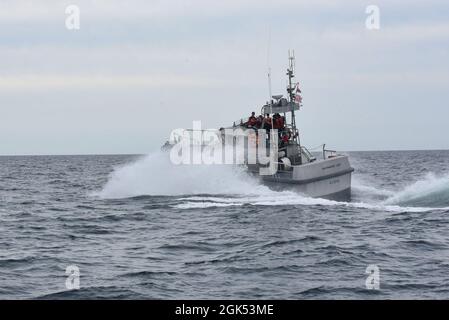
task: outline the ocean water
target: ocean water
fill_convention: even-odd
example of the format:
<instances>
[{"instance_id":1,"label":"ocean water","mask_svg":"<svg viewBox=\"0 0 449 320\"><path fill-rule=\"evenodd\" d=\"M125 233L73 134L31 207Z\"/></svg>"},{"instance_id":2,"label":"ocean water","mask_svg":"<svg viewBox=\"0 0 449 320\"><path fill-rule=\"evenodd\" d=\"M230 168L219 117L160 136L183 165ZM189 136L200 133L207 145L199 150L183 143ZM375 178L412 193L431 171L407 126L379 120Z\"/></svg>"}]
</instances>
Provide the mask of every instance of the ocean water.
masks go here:
<instances>
[{"instance_id":1,"label":"ocean water","mask_svg":"<svg viewBox=\"0 0 449 320\"><path fill-rule=\"evenodd\" d=\"M52 156L0 157L0 299L7 299L278 299L388 299L449 299L449 151L412 151L408 152L350 152L350 160L356 170L353 179L353 198L349 203L309 198L293 192L273 192L240 170L227 166L170 166L166 154L156 153L145 156ZM66 289L66 267L76 265L80 272L80 290ZM365 283L369 264L379 267L379 290L367 290Z\"/></svg>"}]
</instances>

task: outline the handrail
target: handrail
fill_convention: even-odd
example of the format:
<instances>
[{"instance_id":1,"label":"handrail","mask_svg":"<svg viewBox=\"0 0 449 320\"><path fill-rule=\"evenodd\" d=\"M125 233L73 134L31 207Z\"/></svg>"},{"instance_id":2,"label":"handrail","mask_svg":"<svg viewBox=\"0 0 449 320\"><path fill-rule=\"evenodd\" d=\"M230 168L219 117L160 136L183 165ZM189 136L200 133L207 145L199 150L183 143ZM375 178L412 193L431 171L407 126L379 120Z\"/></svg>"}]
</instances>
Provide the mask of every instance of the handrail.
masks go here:
<instances>
[{"instance_id":1,"label":"handrail","mask_svg":"<svg viewBox=\"0 0 449 320\"><path fill-rule=\"evenodd\" d=\"M316 156L315 158L311 153L306 147L302 146L299 148L301 149L301 153L303 153L306 157L308 161L308 162L312 162L316 160Z\"/></svg>"},{"instance_id":2,"label":"handrail","mask_svg":"<svg viewBox=\"0 0 449 320\"><path fill-rule=\"evenodd\" d=\"M326 144L323 144L323 158L324 160L330 157L332 157L336 156L337 151L333 150L325 149ZM332 154L328 156L329 157L326 157L326 153L330 153Z\"/></svg>"}]
</instances>

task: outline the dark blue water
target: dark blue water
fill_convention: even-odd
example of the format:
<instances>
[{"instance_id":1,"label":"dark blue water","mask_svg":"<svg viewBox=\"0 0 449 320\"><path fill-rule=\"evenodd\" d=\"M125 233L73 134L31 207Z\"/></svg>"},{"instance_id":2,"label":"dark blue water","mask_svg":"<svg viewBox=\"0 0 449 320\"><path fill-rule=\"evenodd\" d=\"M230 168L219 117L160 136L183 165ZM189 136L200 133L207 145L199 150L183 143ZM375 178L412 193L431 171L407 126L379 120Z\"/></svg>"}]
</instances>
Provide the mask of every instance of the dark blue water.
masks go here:
<instances>
[{"instance_id":1,"label":"dark blue water","mask_svg":"<svg viewBox=\"0 0 449 320\"><path fill-rule=\"evenodd\" d=\"M352 202L348 203L309 198L290 192L273 192L230 167L170 167L163 155L139 156L68 156L0 157L0 299L57 298L160 298L183 299L199 298L268 299L342 299L449 298L449 151L420 151L416 152L370 152L350 153L352 165L356 168ZM380 270L380 290L368 290L365 285L367 265L376 264ZM80 268L80 290L66 290L66 268L71 264Z\"/></svg>"}]
</instances>

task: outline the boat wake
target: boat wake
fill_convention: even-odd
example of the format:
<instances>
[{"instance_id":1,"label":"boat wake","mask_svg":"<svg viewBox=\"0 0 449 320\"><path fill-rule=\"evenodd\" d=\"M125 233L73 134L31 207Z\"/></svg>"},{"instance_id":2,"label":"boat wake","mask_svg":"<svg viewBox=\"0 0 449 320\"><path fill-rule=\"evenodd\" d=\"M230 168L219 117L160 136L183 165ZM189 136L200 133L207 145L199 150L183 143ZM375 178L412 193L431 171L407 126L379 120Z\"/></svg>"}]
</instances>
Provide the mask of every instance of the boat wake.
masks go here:
<instances>
[{"instance_id":1,"label":"boat wake","mask_svg":"<svg viewBox=\"0 0 449 320\"><path fill-rule=\"evenodd\" d=\"M249 176L244 169L228 165L175 165L171 164L168 153L158 152L143 157L135 162L115 169L103 189L95 195L105 199L130 198L144 195L161 196L194 195L202 194L221 195L256 195L270 190L262 185L258 184L256 179Z\"/></svg>"},{"instance_id":2,"label":"boat wake","mask_svg":"<svg viewBox=\"0 0 449 320\"><path fill-rule=\"evenodd\" d=\"M437 177L430 172L425 178L405 187L398 191L389 190L371 185L365 181L359 180L356 173L354 177L353 186L354 197L353 202L342 202L304 196L292 191L272 191L267 187L258 183L257 179L246 174L243 169L225 165L197 165L175 166L171 164L167 153L159 152L141 158L135 162L115 169L103 189L93 195L103 199L129 198L141 196L174 196L177 200L173 207L177 209L191 209L248 205L261 206L283 206L287 205L310 206L337 206L351 208L364 208L378 211L399 212L412 212L445 211L449 210L449 175Z\"/></svg>"},{"instance_id":3,"label":"boat wake","mask_svg":"<svg viewBox=\"0 0 449 320\"><path fill-rule=\"evenodd\" d=\"M400 205L433 207L444 206L449 207L449 175L438 177L432 173L428 173L426 177L406 187L401 191L388 198L385 202L389 204L391 203Z\"/></svg>"}]
</instances>

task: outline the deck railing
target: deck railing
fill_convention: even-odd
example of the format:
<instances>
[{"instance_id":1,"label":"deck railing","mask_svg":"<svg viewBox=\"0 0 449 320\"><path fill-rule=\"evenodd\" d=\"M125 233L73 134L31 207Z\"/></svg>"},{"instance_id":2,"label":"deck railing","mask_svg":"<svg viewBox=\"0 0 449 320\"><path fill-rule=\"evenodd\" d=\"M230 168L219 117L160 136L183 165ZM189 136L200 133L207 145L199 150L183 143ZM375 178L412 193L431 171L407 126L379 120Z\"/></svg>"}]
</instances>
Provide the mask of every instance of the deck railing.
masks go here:
<instances>
[{"instance_id":1,"label":"deck railing","mask_svg":"<svg viewBox=\"0 0 449 320\"><path fill-rule=\"evenodd\" d=\"M326 144L323 144L323 159L326 159L334 157L337 155L337 151L333 150L330 150L325 148Z\"/></svg>"}]
</instances>

